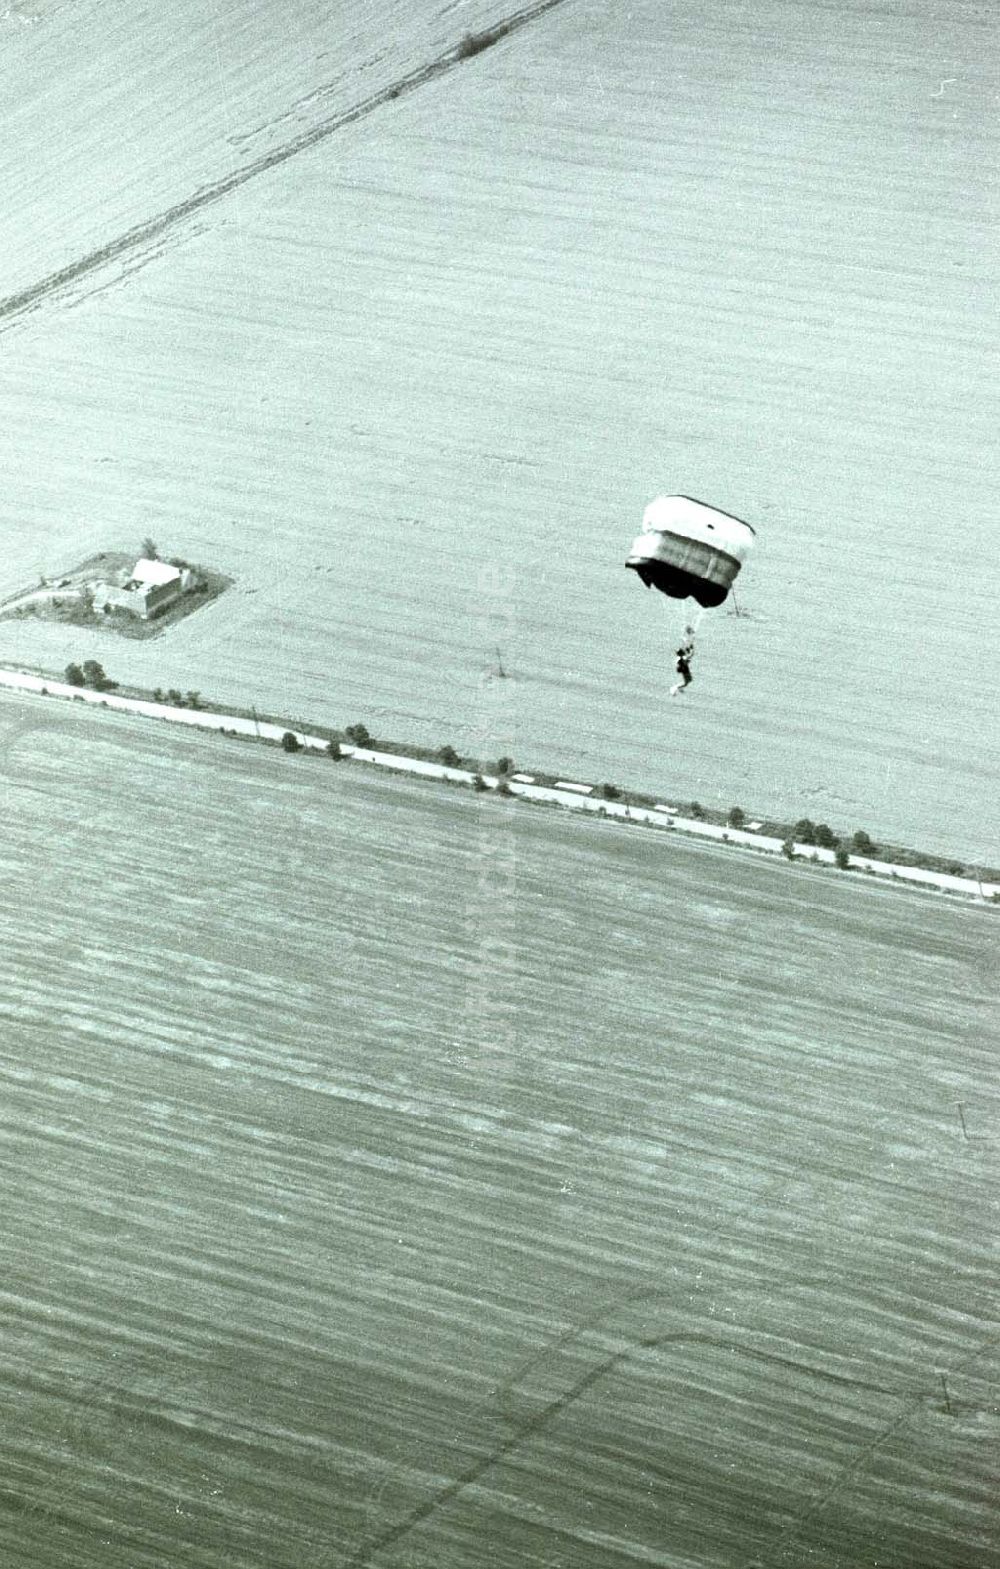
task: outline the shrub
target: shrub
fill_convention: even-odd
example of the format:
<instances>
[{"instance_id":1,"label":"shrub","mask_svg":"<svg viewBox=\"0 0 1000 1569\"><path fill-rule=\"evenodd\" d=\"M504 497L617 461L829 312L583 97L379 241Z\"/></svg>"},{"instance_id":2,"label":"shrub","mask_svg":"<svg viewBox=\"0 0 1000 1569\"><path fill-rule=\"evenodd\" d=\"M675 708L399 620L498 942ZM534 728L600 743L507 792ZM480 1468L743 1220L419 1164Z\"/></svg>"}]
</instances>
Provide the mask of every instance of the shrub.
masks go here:
<instances>
[{"instance_id":1,"label":"shrub","mask_svg":"<svg viewBox=\"0 0 1000 1569\"><path fill-rule=\"evenodd\" d=\"M327 754L334 761L345 760L346 754L342 751L341 744L335 740L330 740L327 746Z\"/></svg>"},{"instance_id":2,"label":"shrub","mask_svg":"<svg viewBox=\"0 0 1000 1569\"><path fill-rule=\"evenodd\" d=\"M154 701L162 703L164 695L162 690L158 686L153 692L152 696Z\"/></svg>"},{"instance_id":3,"label":"shrub","mask_svg":"<svg viewBox=\"0 0 1000 1569\"><path fill-rule=\"evenodd\" d=\"M838 846L835 852L835 862L838 868L842 870L849 870L849 855L847 850L842 846Z\"/></svg>"},{"instance_id":4,"label":"shrub","mask_svg":"<svg viewBox=\"0 0 1000 1569\"><path fill-rule=\"evenodd\" d=\"M600 787L600 793L605 800L613 801L620 800L622 793L622 789L611 783L603 783Z\"/></svg>"},{"instance_id":5,"label":"shrub","mask_svg":"<svg viewBox=\"0 0 1000 1569\"><path fill-rule=\"evenodd\" d=\"M168 689L167 696L167 701L173 706L183 706L183 698L181 692L176 689Z\"/></svg>"},{"instance_id":6,"label":"shrub","mask_svg":"<svg viewBox=\"0 0 1000 1569\"><path fill-rule=\"evenodd\" d=\"M486 791L488 788L482 774L478 772L474 774L472 784L475 791L480 793Z\"/></svg>"},{"instance_id":7,"label":"shrub","mask_svg":"<svg viewBox=\"0 0 1000 1569\"><path fill-rule=\"evenodd\" d=\"M792 836L788 836L782 843L782 853L790 862L796 858L795 849L795 841Z\"/></svg>"},{"instance_id":8,"label":"shrub","mask_svg":"<svg viewBox=\"0 0 1000 1569\"><path fill-rule=\"evenodd\" d=\"M460 765L461 759L459 755L453 747L449 745L443 745L438 752L438 757L441 762L447 766L452 767L456 767Z\"/></svg>"},{"instance_id":9,"label":"shrub","mask_svg":"<svg viewBox=\"0 0 1000 1569\"><path fill-rule=\"evenodd\" d=\"M141 552L143 557L152 560L158 559L158 548L154 540L147 535L143 540L141 546Z\"/></svg>"},{"instance_id":10,"label":"shrub","mask_svg":"<svg viewBox=\"0 0 1000 1569\"><path fill-rule=\"evenodd\" d=\"M192 708L197 710L200 706L200 692L191 690L187 692L187 703Z\"/></svg>"},{"instance_id":11,"label":"shrub","mask_svg":"<svg viewBox=\"0 0 1000 1569\"><path fill-rule=\"evenodd\" d=\"M301 744L297 736L292 731L285 731L281 739L281 744L284 750L289 753L293 753L301 750Z\"/></svg>"},{"instance_id":12,"label":"shrub","mask_svg":"<svg viewBox=\"0 0 1000 1569\"><path fill-rule=\"evenodd\" d=\"M97 660L85 660L82 669L82 673L86 684L97 690L103 690L111 685L101 664Z\"/></svg>"},{"instance_id":13,"label":"shrub","mask_svg":"<svg viewBox=\"0 0 1000 1569\"><path fill-rule=\"evenodd\" d=\"M345 734L349 742L360 747L368 747L373 739L364 724L353 724L346 727Z\"/></svg>"},{"instance_id":14,"label":"shrub","mask_svg":"<svg viewBox=\"0 0 1000 1569\"><path fill-rule=\"evenodd\" d=\"M741 807L737 806L730 807L727 819L728 826L735 829L742 829L746 821L745 813Z\"/></svg>"},{"instance_id":15,"label":"shrub","mask_svg":"<svg viewBox=\"0 0 1000 1569\"><path fill-rule=\"evenodd\" d=\"M704 820L706 814L704 809L700 803L696 801L691 801L689 808L689 814L692 819L699 820Z\"/></svg>"},{"instance_id":16,"label":"shrub","mask_svg":"<svg viewBox=\"0 0 1000 1569\"><path fill-rule=\"evenodd\" d=\"M822 848L834 849L839 845L839 840L830 827L823 822L815 826L815 843Z\"/></svg>"},{"instance_id":17,"label":"shrub","mask_svg":"<svg viewBox=\"0 0 1000 1569\"><path fill-rule=\"evenodd\" d=\"M956 877L964 877L966 874L966 868L963 863L951 862L947 866L946 871L948 875Z\"/></svg>"},{"instance_id":18,"label":"shrub","mask_svg":"<svg viewBox=\"0 0 1000 1569\"><path fill-rule=\"evenodd\" d=\"M512 773L515 767L514 760L507 756L503 756L498 759L496 767L498 774L503 775Z\"/></svg>"},{"instance_id":19,"label":"shrub","mask_svg":"<svg viewBox=\"0 0 1000 1569\"><path fill-rule=\"evenodd\" d=\"M66 683L76 686L83 686L85 682L84 674L80 666L74 663L67 664L64 674Z\"/></svg>"},{"instance_id":20,"label":"shrub","mask_svg":"<svg viewBox=\"0 0 1000 1569\"><path fill-rule=\"evenodd\" d=\"M862 829L859 829L854 832L852 843L854 848L859 854L868 855L875 853L877 848L866 831Z\"/></svg>"},{"instance_id":21,"label":"shrub","mask_svg":"<svg viewBox=\"0 0 1000 1569\"><path fill-rule=\"evenodd\" d=\"M816 827L810 819L804 818L796 823L793 833L794 841L811 845L816 842Z\"/></svg>"},{"instance_id":22,"label":"shrub","mask_svg":"<svg viewBox=\"0 0 1000 1569\"><path fill-rule=\"evenodd\" d=\"M456 58L461 59L469 59L489 48L501 39L509 29L501 25L484 31L478 34L468 33L461 40L456 49Z\"/></svg>"}]
</instances>

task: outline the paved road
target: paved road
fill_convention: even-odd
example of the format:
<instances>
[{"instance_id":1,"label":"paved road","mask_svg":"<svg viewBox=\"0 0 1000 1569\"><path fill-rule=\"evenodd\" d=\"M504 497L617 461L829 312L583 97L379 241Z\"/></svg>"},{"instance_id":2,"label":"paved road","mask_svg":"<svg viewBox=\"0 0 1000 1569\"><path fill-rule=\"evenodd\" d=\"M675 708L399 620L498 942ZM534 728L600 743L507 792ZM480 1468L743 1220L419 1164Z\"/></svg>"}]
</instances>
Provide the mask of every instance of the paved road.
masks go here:
<instances>
[{"instance_id":1,"label":"paved road","mask_svg":"<svg viewBox=\"0 0 1000 1569\"><path fill-rule=\"evenodd\" d=\"M76 700L207 730L224 731L279 743L290 730L304 749L327 751L328 738L284 725L201 709L197 710L78 687L29 673L0 669L0 684L14 690ZM511 792L524 798L687 833L776 855L783 852L783 841L771 836L724 827L678 814L666 807L649 809L604 800L593 794L583 794L579 785L561 789L525 783L511 783ZM848 858L851 868L972 898L988 899L1000 893L999 885L855 855ZM347 744L341 750L358 761L426 777L471 785L474 776L471 771ZM794 852L803 859L833 865L836 853L814 845L794 844ZM487 787L495 790L499 782L496 775L482 775Z\"/></svg>"}]
</instances>

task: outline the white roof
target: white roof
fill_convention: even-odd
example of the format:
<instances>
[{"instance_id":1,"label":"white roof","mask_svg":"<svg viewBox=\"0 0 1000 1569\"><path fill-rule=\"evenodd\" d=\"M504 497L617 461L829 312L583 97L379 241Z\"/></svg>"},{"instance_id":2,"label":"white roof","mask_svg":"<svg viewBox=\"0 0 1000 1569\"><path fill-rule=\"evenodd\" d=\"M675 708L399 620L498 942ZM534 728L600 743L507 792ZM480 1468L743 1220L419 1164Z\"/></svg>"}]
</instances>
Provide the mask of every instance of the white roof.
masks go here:
<instances>
[{"instance_id":1,"label":"white roof","mask_svg":"<svg viewBox=\"0 0 1000 1569\"><path fill-rule=\"evenodd\" d=\"M180 578L180 570L171 564L147 558L140 558L136 563L132 576L133 580L150 586L168 583Z\"/></svg>"}]
</instances>

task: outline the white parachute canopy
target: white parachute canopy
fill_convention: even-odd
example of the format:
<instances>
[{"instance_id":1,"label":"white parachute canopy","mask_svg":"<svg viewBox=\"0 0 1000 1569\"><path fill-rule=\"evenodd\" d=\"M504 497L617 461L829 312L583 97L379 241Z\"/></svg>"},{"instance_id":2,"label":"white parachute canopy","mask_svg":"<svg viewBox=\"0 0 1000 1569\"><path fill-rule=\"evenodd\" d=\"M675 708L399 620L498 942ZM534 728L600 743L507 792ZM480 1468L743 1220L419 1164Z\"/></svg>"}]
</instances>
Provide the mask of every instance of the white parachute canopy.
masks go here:
<instances>
[{"instance_id":1,"label":"white parachute canopy","mask_svg":"<svg viewBox=\"0 0 1000 1569\"><path fill-rule=\"evenodd\" d=\"M636 572L645 585L676 599L692 597L705 609L723 604L754 542L754 528L739 519L687 496L661 496L652 501L644 511L642 532L633 543L625 565Z\"/></svg>"}]
</instances>

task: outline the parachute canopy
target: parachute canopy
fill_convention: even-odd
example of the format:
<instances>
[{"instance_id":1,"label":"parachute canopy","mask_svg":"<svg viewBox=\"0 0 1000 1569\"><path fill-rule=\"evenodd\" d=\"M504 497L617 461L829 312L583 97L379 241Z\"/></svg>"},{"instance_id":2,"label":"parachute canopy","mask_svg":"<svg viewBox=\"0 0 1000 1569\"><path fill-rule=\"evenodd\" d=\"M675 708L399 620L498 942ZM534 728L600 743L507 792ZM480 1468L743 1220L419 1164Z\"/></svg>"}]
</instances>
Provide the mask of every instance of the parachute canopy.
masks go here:
<instances>
[{"instance_id":1,"label":"parachute canopy","mask_svg":"<svg viewBox=\"0 0 1000 1569\"><path fill-rule=\"evenodd\" d=\"M633 543L625 565L636 572L644 584L676 599L692 597L705 609L722 605L752 546L755 530L739 519L686 496L662 496L652 501L644 511L642 532Z\"/></svg>"}]
</instances>

